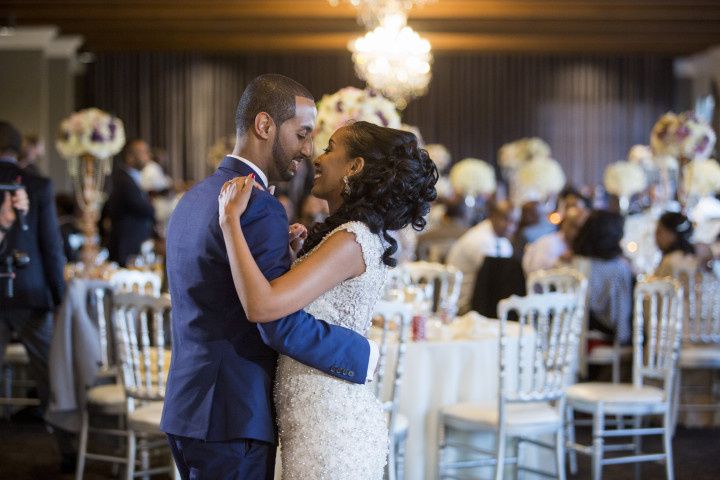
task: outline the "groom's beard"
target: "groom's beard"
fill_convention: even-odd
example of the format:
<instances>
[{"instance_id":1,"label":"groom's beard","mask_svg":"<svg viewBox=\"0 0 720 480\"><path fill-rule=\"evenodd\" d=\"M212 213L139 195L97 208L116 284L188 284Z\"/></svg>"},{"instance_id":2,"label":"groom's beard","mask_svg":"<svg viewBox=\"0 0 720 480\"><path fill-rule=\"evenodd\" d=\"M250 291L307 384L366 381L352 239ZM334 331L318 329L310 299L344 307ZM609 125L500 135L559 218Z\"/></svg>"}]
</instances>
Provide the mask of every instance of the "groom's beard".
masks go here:
<instances>
[{"instance_id":1,"label":"groom's beard","mask_svg":"<svg viewBox=\"0 0 720 480\"><path fill-rule=\"evenodd\" d=\"M279 137L279 133L277 131L272 151L273 160L276 172L279 178L274 180L289 181L294 178L295 174L290 168L293 158L288 158L289 156L281 144Z\"/></svg>"}]
</instances>

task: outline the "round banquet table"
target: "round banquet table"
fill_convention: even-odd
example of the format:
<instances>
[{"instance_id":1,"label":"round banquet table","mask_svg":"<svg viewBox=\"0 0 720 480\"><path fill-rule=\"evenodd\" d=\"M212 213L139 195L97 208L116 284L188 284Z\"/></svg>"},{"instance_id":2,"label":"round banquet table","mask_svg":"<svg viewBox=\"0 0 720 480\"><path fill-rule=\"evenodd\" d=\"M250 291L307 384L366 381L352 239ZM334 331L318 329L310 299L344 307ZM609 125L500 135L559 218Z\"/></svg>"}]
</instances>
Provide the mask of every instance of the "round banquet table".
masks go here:
<instances>
[{"instance_id":1,"label":"round banquet table","mask_svg":"<svg viewBox=\"0 0 720 480\"><path fill-rule=\"evenodd\" d=\"M434 341L410 342L407 346L404 373L400 389L399 412L408 418L409 427L405 456L405 478L409 480L436 479L436 466L437 422L439 409L443 406L464 402L496 402L498 394L499 356L499 321L484 319L469 336L455 331L453 338L466 337L465 339ZM530 447L521 450L521 464L554 472L553 454ZM507 327L510 358L516 358L519 330L517 323L509 322ZM494 444L493 435L483 434L473 436L473 442L481 442L486 448ZM397 350L396 344L388 343L388 363L392 366ZM522 341L529 347L534 340L533 335L525 333ZM393 379L388 375L384 382L384 389L388 389ZM488 478L492 476L492 468L481 470Z\"/></svg>"}]
</instances>

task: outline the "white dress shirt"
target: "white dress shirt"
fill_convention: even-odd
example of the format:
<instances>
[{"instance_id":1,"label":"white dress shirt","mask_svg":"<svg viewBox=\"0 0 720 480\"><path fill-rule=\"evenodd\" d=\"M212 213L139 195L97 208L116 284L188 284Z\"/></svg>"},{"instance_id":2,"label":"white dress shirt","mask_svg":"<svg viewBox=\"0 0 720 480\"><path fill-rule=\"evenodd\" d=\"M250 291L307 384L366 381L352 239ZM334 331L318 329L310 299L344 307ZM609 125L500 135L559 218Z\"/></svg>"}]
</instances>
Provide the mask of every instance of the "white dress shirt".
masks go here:
<instances>
[{"instance_id":1,"label":"white dress shirt","mask_svg":"<svg viewBox=\"0 0 720 480\"><path fill-rule=\"evenodd\" d=\"M366 377L366 381L372 381L374 377L375 372L379 358L379 348L376 343L368 339L370 350ZM244 163L250 167L261 181L269 188L268 179L264 172L259 167L249 160L232 154L227 155Z\"/></svg>"},{"instance_id":2,"label":"white dress shirt","mask_svg":"<svg viewBox=\"0 0 720 480\"><path fill-rule=\"evenodd\" d=\"M535 271L553 268L558 264L559 258L569 250L562 233L558 231L541 236L538 240L527 245L523 256L522 263L523 269L526 275Z\"/></svg>"},{"instance_id":3,"label":"white dress shirt","mask_svg":"<svg viewBox=\"0 0 720 480\"><path fill-rule=\"evenodd\" d=\"M476 276L486 256L506 258L513 257L513 247L507 238L497 236L489 219L469 229L451 248L447 258L447 264L456 267L463 273L463 277L459 302L460 312L465 311L469 308Z\"/></svg>"}]
</instances>

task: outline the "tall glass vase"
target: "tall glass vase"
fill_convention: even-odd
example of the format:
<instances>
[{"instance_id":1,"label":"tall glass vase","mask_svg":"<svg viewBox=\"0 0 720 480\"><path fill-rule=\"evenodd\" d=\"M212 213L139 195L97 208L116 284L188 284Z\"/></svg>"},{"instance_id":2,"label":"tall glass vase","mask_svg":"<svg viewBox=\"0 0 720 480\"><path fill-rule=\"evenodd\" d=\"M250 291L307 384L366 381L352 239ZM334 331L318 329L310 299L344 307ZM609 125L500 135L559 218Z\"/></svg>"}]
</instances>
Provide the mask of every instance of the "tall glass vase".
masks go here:
<instances>
[{"instance_id":1,"label":"tall glass vase","mask_svg":"<svg viewBox=\"0 0 720 480\"><path fill-rule=\"evenodd\" d=\"M99 251L97 226L99 219L105 178L109 165L109 159L101 159L89 154L84 154L79 157L71 160L69 166L69 172L73 182L76 201L81 213L78 224L83 234L84 240L81 253L84 274L92 276L97 264L97 259Z\"/></svg>"}]
</instances>

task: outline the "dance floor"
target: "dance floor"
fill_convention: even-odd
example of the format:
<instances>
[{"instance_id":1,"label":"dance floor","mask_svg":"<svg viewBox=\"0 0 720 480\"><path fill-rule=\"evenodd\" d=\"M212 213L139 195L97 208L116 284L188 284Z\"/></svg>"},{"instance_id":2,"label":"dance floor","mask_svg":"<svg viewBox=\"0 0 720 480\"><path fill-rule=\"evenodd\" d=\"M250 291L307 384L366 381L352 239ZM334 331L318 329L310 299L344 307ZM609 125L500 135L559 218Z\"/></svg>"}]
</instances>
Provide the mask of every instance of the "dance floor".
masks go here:
<instances>
[{"instance_id":1,"label":"dance floor","mask_svg":"<svg viewBox=\"0 0 720 480\"><path fill-rule=\"evenodd\" d=\"M59 457L52 437L38 420L25 417L12 420L0 420L0 480L26 480L49 479L69 480L75 477L71 474L60 475L59 470ZM720 442L720 429L691 429L679 428L674 443L674 449L676 464L676 479L681 480L715 480L720 478ZM113 478L109 465L89 462L84 480L104 480ZM604 471L604 478L616 480L634 479L633 466L607 466ZM664 478L664 470L661 465L651 464L642 464L642 478L652 480ZM568 478L589 479L589 457L580 457L578 475ZM649 451L660 447L660 441L648 438L644 444ZM579 441L588 441L589 429L580 429Z\"/></svg>"}]
</instances>

